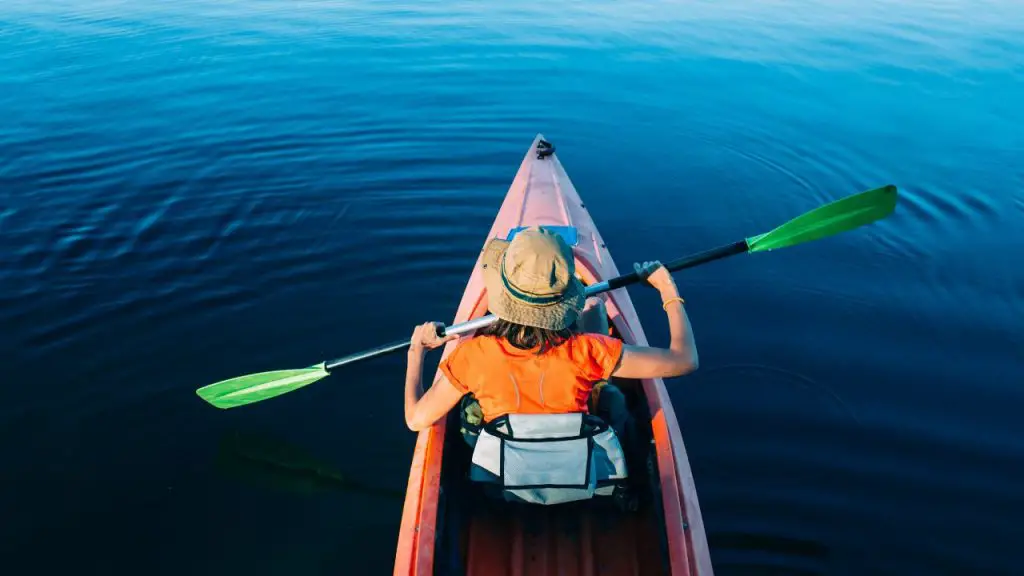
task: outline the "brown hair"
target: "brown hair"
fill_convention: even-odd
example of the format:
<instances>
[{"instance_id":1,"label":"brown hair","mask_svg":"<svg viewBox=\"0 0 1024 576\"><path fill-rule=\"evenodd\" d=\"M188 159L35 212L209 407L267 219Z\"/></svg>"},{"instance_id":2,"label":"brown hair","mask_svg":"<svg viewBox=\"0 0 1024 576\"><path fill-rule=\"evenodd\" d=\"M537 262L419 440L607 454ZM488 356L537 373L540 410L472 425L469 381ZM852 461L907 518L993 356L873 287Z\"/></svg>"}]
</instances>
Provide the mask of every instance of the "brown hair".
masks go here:
<instances>
[{"instance_id":1,"label":"brown hair","mask_svg":"<svg viewBox=\"0 0 1024 576\"><path fill-rule=\"evenodd\" d=\"M516 348L527 350L538 348L537 354L541 354L560 345L572 337L576 332L576 324L560 330L554 330L529 326L513 323L503 319L498 319L497 321L479 331L477 335L493 336L504 339Z\"/></svg>"}]
</instances>

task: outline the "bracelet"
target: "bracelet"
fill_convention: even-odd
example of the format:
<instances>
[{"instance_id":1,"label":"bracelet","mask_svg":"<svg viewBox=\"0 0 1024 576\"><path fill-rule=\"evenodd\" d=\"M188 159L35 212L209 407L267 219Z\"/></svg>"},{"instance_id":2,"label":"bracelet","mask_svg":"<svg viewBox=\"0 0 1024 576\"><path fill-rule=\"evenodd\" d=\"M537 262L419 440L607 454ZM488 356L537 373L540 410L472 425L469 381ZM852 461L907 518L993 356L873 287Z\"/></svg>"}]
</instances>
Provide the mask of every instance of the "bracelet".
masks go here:
<instances>
[{"instance_id":1,"label":"bracelet","mask_svg":"<svg viewBox=\"0 0 1024 576\"><path fill-rule=\"evenodd\" d=\"M674 302L678 302L681 304L685 304L685 300L681 297L673 297L663 301L663 309L667 312L667 306Z\"/></svg>"}]
</instances>

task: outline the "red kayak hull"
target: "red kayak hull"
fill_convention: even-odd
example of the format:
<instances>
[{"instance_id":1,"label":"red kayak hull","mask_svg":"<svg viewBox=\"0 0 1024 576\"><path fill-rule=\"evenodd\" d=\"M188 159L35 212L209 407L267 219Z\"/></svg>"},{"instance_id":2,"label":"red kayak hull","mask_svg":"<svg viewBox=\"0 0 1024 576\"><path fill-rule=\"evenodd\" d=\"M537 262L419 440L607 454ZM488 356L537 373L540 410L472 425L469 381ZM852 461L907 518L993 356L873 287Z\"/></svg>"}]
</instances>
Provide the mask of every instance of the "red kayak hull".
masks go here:
<instances>
[{"instance_id":1,"label":"red kayak hull","mask_svg":"<svg viewBox=\"0 0 1024 576\"><path fill-rule=\"evenodd\" d=\"M657 483L650 512L616 515L580 506L564 506L499 509L454 508L450 501L458 497L455 481L451 460L459 458L452 436L460 436L456 420L442 421L419 434L412 459L395 560L394 575L425 575L447 572L438 567L457 565L460 572L491 575L600 574L644 574L711 575L712 567L696 491L680 429L665 384L660 378L634 382L638 399L646 400L645 418L649 421L656 471L651 480ZM514 227L533 225L570 225L578 230L578 244L574 247L578 274L588 285L620 275L607 247L555 153L540 159L536 147L543 138L539 134L522 162L487 238L504 237ZM636 311L625 288L608 293L606 303L614 332L629 344L646 345L647 341ZM486 291L476 262L453 322L461 322L487 314ZM455 342L448 344L443 353L449 353Z\"/></svg>"}]
</instances>

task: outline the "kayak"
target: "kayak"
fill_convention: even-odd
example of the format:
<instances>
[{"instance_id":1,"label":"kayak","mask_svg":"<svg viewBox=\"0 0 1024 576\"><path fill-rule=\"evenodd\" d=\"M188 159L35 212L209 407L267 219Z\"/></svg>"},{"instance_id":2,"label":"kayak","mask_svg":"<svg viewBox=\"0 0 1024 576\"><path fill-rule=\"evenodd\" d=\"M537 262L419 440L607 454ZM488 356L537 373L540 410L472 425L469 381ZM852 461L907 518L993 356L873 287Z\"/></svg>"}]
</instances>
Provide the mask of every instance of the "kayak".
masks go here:
<instances>
[{"instance_id":1,"label":"kayak","mask_svg":"<svg viewBox=\"0 0 1024 576\"><path fill-rule=\"evenodd\" d=\"M646 491L637 510L620 509L599 498L550 506L521 504L482 497L466 477L472 452L462 439L458 410L418 435L411 463L396 552L394 575L467 574L542 576L548 574L645 574L712 575L710 556L695 487L683 439L663 380L617 380L650 447L645 470L630 470L631 475L641 474ZM573 245L577 274L588 286L620 275L591 217L548 141L538 134L524 158L499 211L487 238L504 238L521 227L539 225L559 230ZM648 344L628 292L621 289L607 293L605 301L613 334L628 344ZM487 314L486 291L477 261L453 321L464 322ZM441 354L448 355L457 343L449 342Z\"/></svg>"}]
</instances>

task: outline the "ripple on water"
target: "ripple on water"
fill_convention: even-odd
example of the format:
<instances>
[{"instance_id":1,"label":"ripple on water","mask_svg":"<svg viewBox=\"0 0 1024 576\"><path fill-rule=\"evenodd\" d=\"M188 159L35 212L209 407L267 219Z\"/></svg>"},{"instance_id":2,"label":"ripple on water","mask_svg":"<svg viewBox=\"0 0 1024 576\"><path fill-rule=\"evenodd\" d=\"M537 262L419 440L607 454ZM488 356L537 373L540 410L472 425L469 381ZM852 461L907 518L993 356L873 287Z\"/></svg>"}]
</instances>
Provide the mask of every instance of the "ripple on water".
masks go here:
<instances>
[{"instance_id":1,"label":"ripple on water","mask_svg":"<svg viewBox=\"0 0 1024 576\"><path fill-rule=\"evenodd\" d=\"M992 239L993 231L1005 228L1004 222L1010 217L1005 210L1006 198L990 192L970 187L953 190L926 184L901 186L899 203L893 216L864 230L864 234L870 235L872 245L889 258L909 262L912 267L921 268L935 286L957 286L970 278L964 275L969 268L987 267L992 256L980 256L972 259L961 258L960 254L969 247L992 242L1001 247L1012 238ZM977 275L977 271L971 271L970 276Z\"/></svg>"},{"instance_id":2,"label":"ripple on water","mask_svg":"<svg viewBox=\"0 0 1024 576\"><path fill-rule=\"evenodd\" d=\"M797 392L785 401L785 411L791 411L798 403L790 402L796 398L805 399L813 398L819 407L825 407L837 418L850 421L859 426L861 423L851 405L826 383L815 380L792 370L775 366L761 365L725 364L702 369L701 379L709 378L716 389L728 390L738 388L756 388L759 394L767 394L773 402L783 402L784 391ZM744 390L744 395L749 395L754 390Z\"/></svg>"},{"instance_id":3,"label":"ripple on water","mask_svg":"<svg viewBox=\"0 0 1024 576\"><path fill-rule=\"evenodd\" d=\"M740 147L730 143L723 142L717 144L721 149L729 152L743 161L748 160L762 166L772 173L778 174L795 184L804 191L810 192L818 189L808 179L797 172L802 163L792 163L786 161L774 154L769 155L768 151L783 153L779 149L780 142L775 145L767 145L763 142L757 142L756 146L746 147Z\"/></svg>"},{"instance_id":4,"label":"ripple on water","mask_svg":"<svg viewBox=\"0 0 1024 576\"><path fill-rule=\"evenodd\" d=\"M791 413L784 419L775 411L736 410L735 404L705 407L690 425L711 426L715 433L710 452L695 472L702 483L716 486L702 501L702 508L715 511L707 522L719 566L767 561L781 568L794 561L796 569L816 565L819 572L830 572L837 566L870 565L872 560L862 557L854 534L867 529L874 534L879 553L900 558L899 549L913 546L918 550L906 568L920 567L924 563L949 566L985 566L986 550L1010 544L973 536L976 528L979 534L1011 534L1014 520L996 512L1016 490L1012 472L1016 458L1009 443L1001 448L976 442L955 432L938 439L925 429L866 422L867 426L852 427L825 414ZM954 529L923 544L917 536L935 522L972 527L970 534ZM957 461L957 473L934 468L937 461ZM968 504L957 499L963 493L985 494ZM796 547L776 546L775 538L801 543ZM891 509L903 511L893 516Z\"/></svg>"},{"instance_id":5,"label":"ripple on water","mask_svg":"<svg viewBox=\"0 0 1024 576\"><path fill-rule=\"evenodd\" d=\"M907 211L910 218L931 227L940 226L950 228L958 228L967 222L985 220L994 216L996 212L991 199L987 200L972 194L972 191L961 190L953 192L936 188L924 188L912 185L903 188L899 208Z\"/></svg>"}]
</instances>

